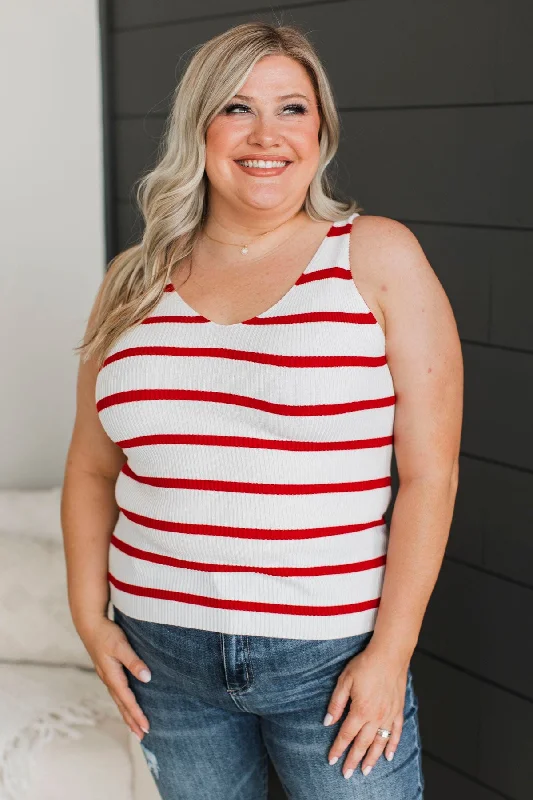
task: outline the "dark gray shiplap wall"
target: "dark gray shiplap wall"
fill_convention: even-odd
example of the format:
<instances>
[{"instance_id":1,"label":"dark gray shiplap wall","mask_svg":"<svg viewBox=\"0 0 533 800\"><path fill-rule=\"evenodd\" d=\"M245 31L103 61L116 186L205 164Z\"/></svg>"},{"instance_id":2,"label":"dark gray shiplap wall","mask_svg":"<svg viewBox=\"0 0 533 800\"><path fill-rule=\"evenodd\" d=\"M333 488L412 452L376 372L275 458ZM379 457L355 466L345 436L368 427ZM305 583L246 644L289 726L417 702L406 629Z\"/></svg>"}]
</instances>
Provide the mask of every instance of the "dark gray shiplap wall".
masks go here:
<instances>
[{"instance_id":1,"label":"dark gray shiplap wall","mask_svg":"<svg viewBox=\"0 0 533 800\"><path fill-rule=\"evenodd\" d=\"M342 136L335 173L340 189L352 195L368 213L398 218L415 233L448 294L457 319L465 359L465 407L459 495L444 564L428 608L412 664L419 704L427 800L497 800L530 800L533 795L533 535L533 427L530 420L533 383L533 242L532 69L533 5L527 0L334 0L322 2L293 1L272 11L260 0L198 0L189 6L175 0L115 0L102 4L109 257L138 239L140 229L131 187L153 162L171 94L193 46L236 24L258 18L301 27L315 44L330 76L341 116ZM271 797L283 797L273 774Z\"/></svg>"}]
</instances>

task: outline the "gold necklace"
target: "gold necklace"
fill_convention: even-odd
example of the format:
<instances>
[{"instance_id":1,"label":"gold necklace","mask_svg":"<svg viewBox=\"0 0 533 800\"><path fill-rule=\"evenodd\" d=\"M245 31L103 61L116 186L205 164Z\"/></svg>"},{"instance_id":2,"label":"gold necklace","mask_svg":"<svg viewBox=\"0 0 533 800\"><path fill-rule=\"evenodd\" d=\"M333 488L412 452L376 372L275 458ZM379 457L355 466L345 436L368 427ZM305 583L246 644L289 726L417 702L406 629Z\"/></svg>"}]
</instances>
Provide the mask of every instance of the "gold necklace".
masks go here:
<instances>
[{"instance_id":1,"label":"gold necklace","mask_svg":"<svg viewBox=\"0 0 533 800\"><path fill-rule=\"evenodd\" d=\"M292 233L283 240L283 241L279 243L275 246L269 251L261 256L254 260L259 260L265 256L270 254L280 248L292 235ZM189 277L192 273L193 267L193 259L194 243L189 253L190 266ZM230 243L220 242L224 244L228 244ZM219 240L214 239L215 242ZM208 238L213 238L212 236Z\"/></svg>"},{"instance_id":2,"label":"gold necklace","mask_svg":"<svg viewBox=\"0 0 533 800\"><path fill-rule=\"evenodd\" d=\"M215 242L232 246L236 246L241 248L241 254L246 255L248 252L249 248L248 244L241 244L221 241L209 235L204 229L203 234ZM272 232L287 222L285 221L274 228L264 233L257 236L255 241ZM294 215L293 219L296 217L299 212ZM265 255L269 254L267 252Z\"/></svg>"}]
</instances>

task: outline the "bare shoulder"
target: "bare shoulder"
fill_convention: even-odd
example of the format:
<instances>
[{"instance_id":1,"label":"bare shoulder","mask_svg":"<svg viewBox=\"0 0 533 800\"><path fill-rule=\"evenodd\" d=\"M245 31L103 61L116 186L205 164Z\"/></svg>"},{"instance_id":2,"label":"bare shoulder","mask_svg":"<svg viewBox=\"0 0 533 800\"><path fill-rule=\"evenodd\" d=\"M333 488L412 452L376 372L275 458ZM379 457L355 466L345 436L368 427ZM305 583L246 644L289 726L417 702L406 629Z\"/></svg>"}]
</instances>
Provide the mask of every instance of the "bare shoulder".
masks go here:
<instances>
[{"instance_id":1,"label":"bare shoulder","mask_svg":"<svg viewBox=\"0 0 533 800\"><path fill-rule=\"evenodd\" d=\"M390 270L402 272L406 269L431 269L420 244L414 233L404 224L391 218L369 215L356 218L352 226L351 238L354 250L358 248L362 257L367 254L378 260L380 268Z\"/></svg>"},{"instance_id":2,"label":"bare shoulder","mask_svg":"<svg viewBox=\"0 0 533 800\"><path fill-rule=\"evenodd\" d=\"M353 278L365 301L376 317L382 328L386 331L388 317L396 305L402 303L405 291L411 292L426 286L426 291L444 291L415 234L404 224L391 218L373 215L363 215L356 218L352 226L350 241L350 264Z\"/></svg>"},{"instance_id":3,"label":"bare shoulder","mask_svg":"<svg viewBox=\"0 0 533 800\"><path fill-rule=\"evenodd\" d=\"M387 365L391 373L396 397L394 431L396 461L401 483L407 480L457 480L462 419L463 369L461 346L454 314L446 294L415 235L402 223L384 217L370 216L355 219L351 234L350 249L354 279L380 311L385 324Z\"/></svg>"}]
</instances>

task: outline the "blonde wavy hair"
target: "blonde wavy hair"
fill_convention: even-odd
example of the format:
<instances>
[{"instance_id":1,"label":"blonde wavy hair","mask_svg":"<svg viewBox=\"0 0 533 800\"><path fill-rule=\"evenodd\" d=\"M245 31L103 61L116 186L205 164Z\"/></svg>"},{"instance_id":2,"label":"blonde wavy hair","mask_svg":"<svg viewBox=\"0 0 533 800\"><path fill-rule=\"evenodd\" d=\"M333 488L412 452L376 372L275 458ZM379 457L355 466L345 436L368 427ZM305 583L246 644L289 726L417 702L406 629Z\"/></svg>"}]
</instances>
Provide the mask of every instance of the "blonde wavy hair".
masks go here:
<instances>
[{"instance_id":1,"label":"blonde wavy hair","mask_svg":"<svg viewBox=\"0 0 533 800\"><path fill-rule=\"evenodd\" d=\"M138 180L136 199L144 219L144 233L140 242L121 252L110 261L107 272L98 292L82 343L76 348L84 362L93 357L100 368L108 351L126 330L141 322L159 302L175 265L190 253L206 219L208 204L208 182L205 170L206 131L211 121L239 90L258 60L268 55L283 54L297 61L306 69L314 88L321 121L319 133L319 166L309 186L302 208L316 221L337 221L361 209L352 198L344 202L335 198L325 171L338 149L340 125L329 80L314 48L303 32L292 26L279 26L261 22L252 22L235 26L197 47L184 74L175 89L171 111L166 121L155 167Z\"/></svg>"}]
</instances>

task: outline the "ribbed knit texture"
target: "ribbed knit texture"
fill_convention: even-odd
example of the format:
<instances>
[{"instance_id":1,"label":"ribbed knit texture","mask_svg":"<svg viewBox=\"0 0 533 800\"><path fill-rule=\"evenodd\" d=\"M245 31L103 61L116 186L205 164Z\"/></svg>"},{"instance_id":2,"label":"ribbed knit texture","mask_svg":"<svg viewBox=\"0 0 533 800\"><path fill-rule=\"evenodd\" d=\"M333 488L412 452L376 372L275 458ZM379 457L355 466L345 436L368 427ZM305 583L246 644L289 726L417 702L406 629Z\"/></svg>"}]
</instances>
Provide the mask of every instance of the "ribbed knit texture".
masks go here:
<instances>
[{"instance_id":1,"label":"ribbed knit texture","mask_svg":"<svg viewBox=\"0 0 533 800\"><path fill-rule=\"evenodd\" d=\"M125 614L143 620L228 633L302 639L341 638L373 630L381 595L389 533L383 516L391 500L391 464L395 402L394 387L386 359L384 333L356 287L349 267L349 240L354 214L333 224L301 276L283 298L258 316L232 325L215 324L193 311L169 282L156 308L138 325L123 334L108 353L96 382L97 410L106 433L128 456L116 482L115 496L120 511L109 549L110 600Z\"/></svg>"}]
</instances>

